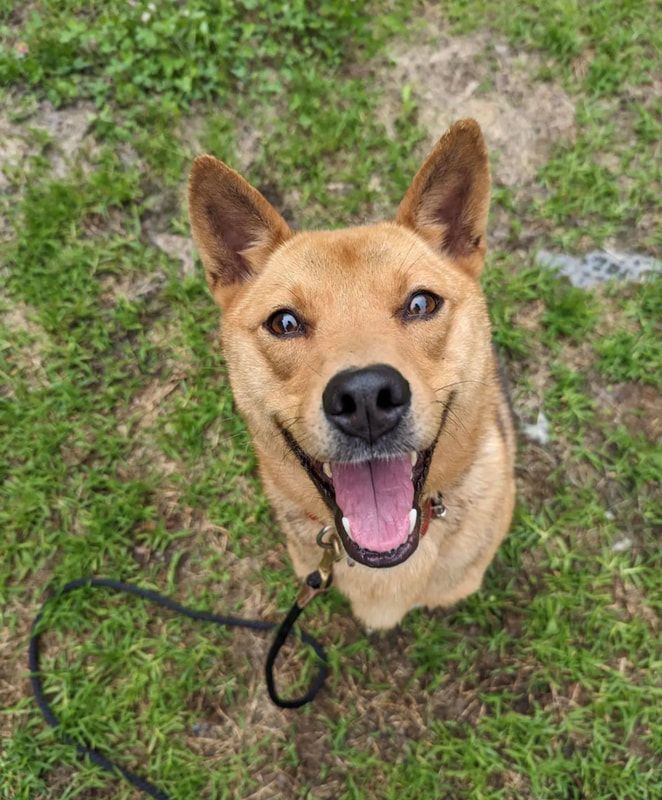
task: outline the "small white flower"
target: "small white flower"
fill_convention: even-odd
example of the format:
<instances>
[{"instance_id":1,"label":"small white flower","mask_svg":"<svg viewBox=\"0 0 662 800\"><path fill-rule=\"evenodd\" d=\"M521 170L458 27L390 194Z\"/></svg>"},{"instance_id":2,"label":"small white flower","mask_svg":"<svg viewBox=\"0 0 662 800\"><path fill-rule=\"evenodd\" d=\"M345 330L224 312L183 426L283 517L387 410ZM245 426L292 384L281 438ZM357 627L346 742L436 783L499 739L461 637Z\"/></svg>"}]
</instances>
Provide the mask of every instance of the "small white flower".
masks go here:
<instances>
[{"instance_id":1,"label":"small white flower","mask_svg":"<svg viewBox=\"0 0 662 800\"><path fill-rule=\"evenodd\" d=\"M153 2L149 2L147 8L148 6L149 11L154 12L156 11L156 4Z\"/></svg>"},{"instance_id":2,"label":"small white flower","mask_svg":"<svg viewBox=\"0 0 662 800\"><path fill-rule=\"evenodd\" d=\"M146 11L147 12L143 12L141 16L141 20L143 24L147 24L150 20L151 19L151 15L150 13Z\"/></svg>"}]
</instances>

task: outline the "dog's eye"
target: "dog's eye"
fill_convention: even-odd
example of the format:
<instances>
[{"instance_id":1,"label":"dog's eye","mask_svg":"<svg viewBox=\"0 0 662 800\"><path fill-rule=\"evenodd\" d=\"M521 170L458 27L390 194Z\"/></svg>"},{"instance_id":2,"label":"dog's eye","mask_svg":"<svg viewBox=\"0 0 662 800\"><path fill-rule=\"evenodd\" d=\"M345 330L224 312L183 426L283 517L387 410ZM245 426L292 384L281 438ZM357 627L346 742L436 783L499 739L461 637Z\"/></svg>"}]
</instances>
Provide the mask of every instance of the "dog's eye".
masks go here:
<instances>
[{"instance_id":1,"label":"dog's eye","mask_svg":"<svg viewBox=\"0 0 662 800\"><path fill-rule=\"evenodd\" d=\"M429 318L440 308L443 303L443 299L431 292L425 291L415 293L410 297L404 310L404 318L408 320L411 319L422 319Z\"/></svg>"},{"instance_id":2,"label":"dog's eye","mask_svg":"<svg viewBox=\"0 0 662 800\"><path fill-rule=\"evenodd\" d=\"M287 337L299 335L305 333L305 325L290 311L285 309L277 311L269 317L265 324L265 326L269 332L276 336L283 337Z\"/></svg>"}]
</instances>

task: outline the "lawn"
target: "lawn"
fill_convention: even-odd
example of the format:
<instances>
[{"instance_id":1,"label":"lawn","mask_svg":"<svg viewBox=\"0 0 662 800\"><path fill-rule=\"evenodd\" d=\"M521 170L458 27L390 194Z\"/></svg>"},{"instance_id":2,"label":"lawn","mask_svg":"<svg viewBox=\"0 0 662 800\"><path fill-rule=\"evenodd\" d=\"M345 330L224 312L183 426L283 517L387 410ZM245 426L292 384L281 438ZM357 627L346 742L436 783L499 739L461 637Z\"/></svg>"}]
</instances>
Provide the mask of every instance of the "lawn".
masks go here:
<instances>
[{"instance_id":1,"label":"lawn","mask_svg":"<svg viewBox=\"0 0 662 800\"><path fill-rule=\"evenodd\" d=\"M284 713L269 704L261 674L269 638L187 622L140 601L87 590L63 598L49 615L43 663L48 694L64 729L152 781L174 798L412 799L651 800L662 796L659 619L660 608L659 517L662 292L659 278L577 289L535 259L540 249L579 256L597 248L659 257L660 105L653 86L660 69L659 8L645 0L533 0L414 2L209 0L0 2L0 799L138 798L126 784L77 757L42 721L30 692L26 655L30 622L47 591L89 574L137 582L200 608L278 620L292 601L297 583L258 481L248 435L233 406L217 341L217 313L190 245L183 192L191 157L207 150L240 169L295 226L339 226L391 215L445 114L486 112L495 176L490 249L485 277L495 335L508 367L520 427L517 518L480 592L448 612L412 612L400 628L384 636L366 635L333 591L306 615L305 626L328 645L332 670L327 686L312 707ZM523 434L542 410L549 423L549 441L537 442ZM296 682L298 661L286 673Z\"/></svg>"}]
</instances>

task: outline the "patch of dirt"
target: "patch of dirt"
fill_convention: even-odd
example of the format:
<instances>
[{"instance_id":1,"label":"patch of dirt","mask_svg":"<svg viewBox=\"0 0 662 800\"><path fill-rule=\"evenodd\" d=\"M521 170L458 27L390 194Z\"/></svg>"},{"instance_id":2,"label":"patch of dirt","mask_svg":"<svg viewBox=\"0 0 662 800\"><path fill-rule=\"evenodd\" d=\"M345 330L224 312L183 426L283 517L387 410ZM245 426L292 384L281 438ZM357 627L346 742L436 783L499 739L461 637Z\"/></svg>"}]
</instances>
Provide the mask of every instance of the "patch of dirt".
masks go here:
<instances>
[{"instance_id":1,"label":"patch of dirt","mask_svg":"<svg viewBox=\"0 0 662 800\"><path fill-rule=\"evenodd\" d=\"M501 786L506 792L506 796L507 800L526 800L534 797L532 786L528 777L513 770L506 769L501 776Z\"/></svg>"},{"instance_id":2,"label":"patch of dirt","mask_svg":"<svg viewBox=\"0 0 662 800\"><path fill-rule=\"evenodd\" d=\"M117 475L123 480L131 480L142 477L149 472L161 475L164 480L175 474L182 474L183 470L182 464L170 458L152 441L150 437L145 435L144 437L138 436L135 445L122 465L117 467ZM120 426L120 432L124 433L125 429Z\"/></svg>"},{"instance_id":3,"label":"patch of dirt","mask_svg":"<svg viewBox=\"0 0 662 800\"><path fill-rule=\"evenodd\" d=\"M241 113L235 108L223 108L223 122L226 126L229 121L234 130L230 137L234 146L232 150L234 156L229 162L230 166L243 174L248 174L260 155L262 147L261 142L276 120L278 114L285 111L285 107L281 109L275 104L266 109L261 109L259 128L255 124L255 119L250 116L248 108ZM214 116L205 108L188 115L177 127L177 137L185 147L191 159L201 154L209 152L219 158L224 158L223 153L211 152L207 140L213 130Z\"/></svg>"},{"instance_id":4,"label":"patch of dirt","mask_svg":"<svg viewBox=\"0 0 662 800\"><path fill-rule=\"evenodd\" d=\"M516 416L520 421L534 422L540 409L544 396L552 381L546 350L541 340L540 333L545 307L543 300L535 300L516 307L512 319L513 327L524 329L528 335L529 352L526 359L518 358L507 363L507 367L513 404Z\"/></svg>"},{"instance_id":5,"label":"patch of dirt","mask_svg":"<svg viewBox=\"0 0 662 800\"><path fill-rule=\"evenodd\" d=\"M143 183L144 199L141 222L143 235L147 240L155 244L154 237L168 232L172 221L179 218L182 211L186 206L185 175L182 175L182 182L178 187L164 186L147 177Z\"/></svg>"},{"instance_id":6,"label":"patch of dirt","mask_svg":"<svg viewBox=\"0 0 662 800\"><path fill-rule=\"evenodd\" d=\"M66 796L77 782L76 775L78 771L77 766L63 765L53 767L39 776L47 788L42 792L31 795L31 800L52 800ZM84 789L84 794L79 794L80 800L117 800L117 787L112 778L107 785L101 785ZM124 796L131 800L142 800L141 796L136 793ZM18 794L9 796L20 796Z\"/></svg>"},{"instance_id":7,"label":"patch of dirt","mask_svg":"<svg viewBox=\"0 0 662 800\"><path fill-rule=\"evenodd\" d=\"M103 291L103 301L114 306L118 300L143 303L143 324L145 328L149 327L149 319L159 319L163 310L163 305L158 299L158 295L166 280L166 276L162 271L158 270L147 274L130 273L119 276L115 275L107 275L98 280Z\"/></svg>"},{"instance_id":8,"label":"patch of dirt","mask_svg":"<svg viewBox=\"0 0 662 800\"><path fill-rule=\"evenodd\" d=\"M422 147L421 158L453 122L461 118L472 117L480 122L490 151L494 182L514 190L517 199L528 199L536 192L534 181L538 168L546 162L556 144L573 139L575 131L575 109L573 101L558 84L535 79L544 65L539 56L514 49L485 31L466 36L450 37L436 21L430 21L425 41L401 43L389 51L390 63L374 68L376 82L385 87L385 96L378 115L391 135L396 137L395 122L402 109L402 90L409 86L417 106L419 123L428 133ZM507 219L496 218L490 225L497 238L506 238Z\"/></svg>"},{"instance_id":9,"label":"patch of dirt","mask_svg":"<svg viewBox=\"0 0 662 800\"><path fill-rule=\"evenodd\" d=\"M597 399L603 408L607 407L615 424L623 424L631 431L635 433L641 432L652 442L660 441L662 437L662 406L658 389L651 385L632 382L627 382L607 386L601 385L595 387Z\"/></svg>"},{"instance_id":10,"label":"patch of dirt","mask_svg":"<svg viewBox=\"0 0 662 800\"><path fill-rule=\"evenodd\" d=\"M110 305L114 305L118 300L137 301L147 301L157 295L166 280L166 276L161 271L147 274L138 274L134 273L119 275L106 275L99 280L104 301Z\"/></svg>"},{"instance_id":11,"label":"patch of dirt","mask_svg":"<svg viewBox=\"0 0 662 800\"><path fill-rule=\"evenodd\" d=\"M387 88L385 102L381 109L381 118L391 132L401 105L402 88L409 85L417 102L420 122L430 132L426 145L431 146L454 120L465 117L475 117L481 125L494 160L494 177L498 183L514 188L520 187L534 179L537 168L546 161L554 144L573 137L575 108L569 96L556 84L534 80L542 65L540 59L532 54L516 51L487 33L452 38L437 28L428 43L399 45L390 52L392 65L381 75Z\"/></svg>"},{"instance_id":12,"label":"patch of dirt","mask_svg":"<svg viewBox=\"0 0 662 800\"><path fill-rule=\"evenodd\" d=\"M25 303L14 302L8 310L0 311L0 322L11 331L13 340L7 351L8 361L23 378L27 380L31 388L42 388L48 385L48 380L44 367L44 361L51 344L49 336L33 318L32 310ZM5 382L0 394L11 393L9 382ZM27 341L17 344L14 337L23 334L27 337Z\"/></svg>"},{"instance_id":13,"label":"patch of dirt","mask_svg":"<svg viewBox=\"0 0 662 800\"><path fill-rule=\"evenodd\" d=\"M184 279L196 276L195 261L195 252L192 240L187 237L164 233L155 232L150 235L151 242L169 257L180 261L181 267L181 275Z\"/></svg>"},{"instance_id":14,"label":"patch of dirt","mask_svg":"<svg viewBox=\"0 0 662 800\"><path fill-rule=\"evenodd\" d=\"M549 451L548 447L529 442L524 442L520 436L520 446L517 454L516 467L516 481L518 501L528 508L539 511L554 493L555 486L554 473L558 467L558 458L554 453Z\"/></svg>"},{"instance_id":15,"label":"patch of dirt","mask_svg":"<svg viewBox=\"0 0 662 800\"><path fill-rule=\"evenodd\" d=\"M20 711L11 711L25 697L30 695L30 687L26 664L26 658L31 618L36 612L36 603L31 605L26 609L24 604L12 603L3 609L8 619L15 615L16 622L12 630L6 625L0 626L0 706L7 712L0 716L0 739L11 736L20 718Z\"/></svg>"},{"instance_id":16,"label":"patch of dirt","mask_svg":"<svg viewBox=\"0 0 662 800\"><path fill-rule=\"evenodd\" d=\"M31 146L26 135L22 134L4 118L0 117L0 189L6 189L10 182L10 177L14 171L18 171L20 165L26 156L31 151Z\"/></svg>"},{"instance_id":17,"label":"patch of dirt","mask_svg":"<svg viewBox=\"0 0 662 800\"><path fill-rule=\"evenodd\" d=\"M311 715L307 717L301 716L293 727L294 742L298 759L297 770L297 778L302 786L319 786L320 765L325 764L333 747L327 726L319 715ZM346 785L339 776L331 774L324 782L324 790L326 794L322 795L317 791L314 796L316 800L324 796L333 798L340 797Z\"/></svg>"},{"instance_id":18,"label":"patch of dirt","mask_svg":"<svg viewBox=\"0 0 662 800\"><path fill-rule=\"evenodd\" d=\"M296 209L300 203L300 193L293 189L286 192L281 192L279 188L272 182L261 182L256 184L256 187L273 206L274 206L289 225L296 229L298 227Z\"/></svg>"},{"instance_id":19,"label":"patch of dirt","mask_svg":"<svg viewBox=\"0 0 662 800\"><path fill-rule=\"evenodd\" d=\"M55 557L51 556L33 573L23 580L21 596L16 595L3 605L0 628L0 707L6 712L0 715L0 741L12 735L24 717L24 710L20 705L24 698L31 696L32 692L27 665L27 654L32 622L51 587Z\"/></svg>"},{"instance_id":20,"label":"patch of dirt","mask_svg":"<svg viewBox=\"0 0 662 800\"><path fill-rule=\"evenodd\" d=\"M51 140L49 146L52 150L51 163L54 175L59 178L64 177L69 171L75 162L80 164L79 153L84 147L89 152L95 149L96 145L89 132L90 125L95 115L94 105L90 103L79 103L65 109L55 109L46 101L40 107L35 117L28 121L27 126L45 131Z\"/></svg>"},{"instance_id":21,"label":"patch of dirt","mask_svg":"<svg viewBox=\"0 0 662 800\"><path fill-rule=\"evenodd\" d=\"M88 237L93 238L111 234L125 238L132 236L132 232L127 229L126 218L120 210L116 208L105 209L103 213L90 213L85 216L81 222L81 231Z\"/></svg>"},{"instance_id":22,"label":"patch of dirt","mask_svg":"<svg viewBox=\"0 0 662 800\"><path fill-rule=\"evenodd\" d=\"M165 399L177 389L187 373L183 370L175 370L165 381L154 379L140 392L134 397L129 408L128 414L136 419L134 433L152 425L158 416L161 405Z\"/></svg>"},{"instance_id":23,"label":"patch of dirt","mask_svg":"<svg viewBox=\"0 0 662 800\"><path fill-rule=\"evenodd\" d=\"M633 619L638 618L644 620L650 628L652 632L657 632L659 628L659 619L657 614L653 607L647 603L647 599L641 589L632 583L617 578L614 582L613 592L614 598L614 607L623 613L626 619Z\"/></svg>"},{"instance_id":24,"label":"patch of dirt","mask_svg":"<svg viewBox=\"0 0 662 800\"><path fill-rule=\"evenodd\" d=\"M256 161L261 151L261 140L263 136L260 130L256 129L246 121L242 119L239 123L237 131L235 153L236 151L237 170L247 172Z\"/></svg>"},{"instance_id":25,"label":"patch of dirt","mask_svg":"<svg viewBox=\"0 0 662 800\"><path fill-rule=\"evenodd\" d=\"M129 402L118 426L118 432L131 440L132 446L124 461L117 466L117 475L123 480L139 479L148 474L160 475L160 487L156 502L162 496L163 504L171 511L173 507L172 498L173 489L169 476L186 474L185 466L168 456L159 445L155 428L160 415L166 411L168 398L177 392L187 373L182 367L172 367L170 371L167 361L163 366L163 370L169 377L155 377L139 392Z\"/></svg>"},{"instance_id":26,"label":"patch of dirt","mask_svg":"<svg viewBox=\"0 0 662 800\"><path fill-rule=\"evenodd\" d=\"M72 167L80 163L79 152L84 149L90 153L95 150L96 144L89 132L90 125L96 114L92 103L81 103L62 109L55 109L50 102L44 101L38 105L33 113L17 122L13 122L7 112L0 115L0 190L8 187L12 182L13 177L25 169L25 161L41 150L39 140L45 133L49 142L46 147L46 153L50 160L54 176L58 178L64 178Z\"/></svg>"}]
</instances>

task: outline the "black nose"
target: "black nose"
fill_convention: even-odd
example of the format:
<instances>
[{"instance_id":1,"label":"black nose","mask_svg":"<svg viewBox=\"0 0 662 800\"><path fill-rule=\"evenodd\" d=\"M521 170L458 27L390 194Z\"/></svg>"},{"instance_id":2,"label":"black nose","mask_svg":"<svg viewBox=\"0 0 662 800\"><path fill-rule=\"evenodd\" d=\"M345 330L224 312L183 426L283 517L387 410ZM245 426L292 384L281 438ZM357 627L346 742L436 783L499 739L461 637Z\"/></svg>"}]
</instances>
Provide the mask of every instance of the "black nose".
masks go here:
<instances>
[{"instance_id":1,"label":"black nose","mask_svg":"<svg viewBox=\"0 0 662 800\"><path fill-rule=\"evenodd\" d=\"M328 383L323 394L323 406L326 416L337 428L350 435L358 437L372 443L396 426L410 406L411 392L408 382L397 370L387 365L375 365L366 368L346 370L335 375Z\"/></svg>"}]
</instances>

